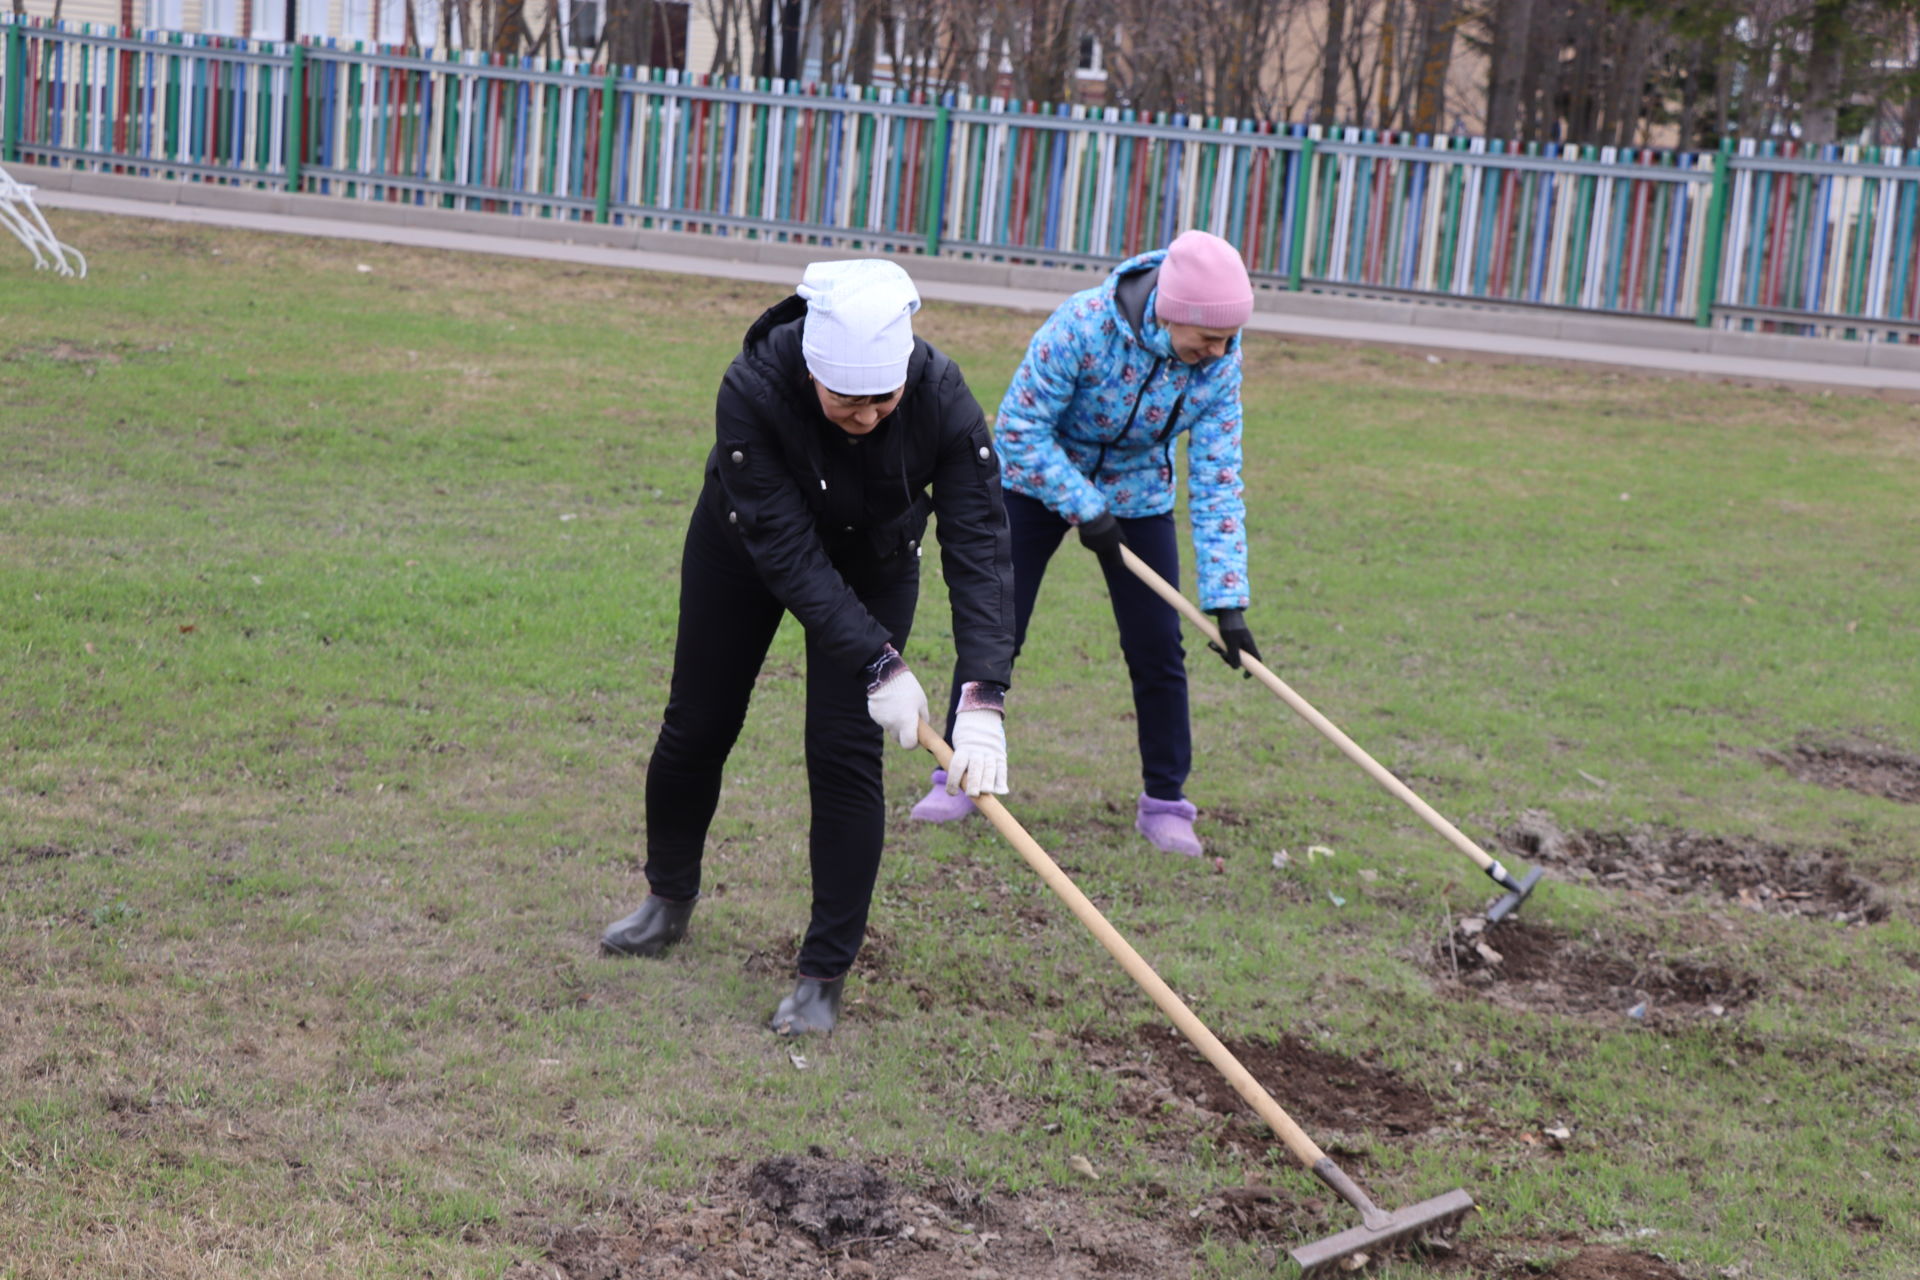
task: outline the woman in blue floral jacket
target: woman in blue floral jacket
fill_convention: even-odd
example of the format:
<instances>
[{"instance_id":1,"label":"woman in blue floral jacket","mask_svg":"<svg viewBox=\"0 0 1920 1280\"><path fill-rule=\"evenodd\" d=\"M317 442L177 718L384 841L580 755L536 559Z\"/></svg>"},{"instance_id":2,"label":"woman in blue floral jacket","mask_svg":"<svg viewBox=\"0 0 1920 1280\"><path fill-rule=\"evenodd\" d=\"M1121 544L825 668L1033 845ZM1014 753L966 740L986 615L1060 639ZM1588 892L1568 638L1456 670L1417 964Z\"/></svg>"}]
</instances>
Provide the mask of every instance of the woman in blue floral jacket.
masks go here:
<instances>
[{"instance_id":1,"label":"woman in blue floral jacket","mask_svg":"<svg viewBox=\"0 0 1920 1280\"><path fill-rule=\"evenodd\" d=\"M1047 563L1070 526L1100 557L1133 687L1143 779L1136 826L1157 848L1197 856L1203 849L1192 828L1197 812L1183 792L1192 762L1184 652L1178 615L1126 569L1117 552L1123 542L1170 582L1181 579L1175 526L1174 441L1186 435L1189 506L1201 603L1218 617L1227 664L1238 667L1240 650L1258 656L1242 612L1249 603L1243 490L1240 329L1251 314L1252 290L1239 254L1226 240L1191 230L1164 249L1123 262L1102 284L1069 297L1037 332L1000 406L996 429L1013 551L1016 656L1024 639ZM949 795L938 771L931 792L914 807L914 817L935 822L965 817L974 807L965 795Z\"/></svg>"}]
</instances>

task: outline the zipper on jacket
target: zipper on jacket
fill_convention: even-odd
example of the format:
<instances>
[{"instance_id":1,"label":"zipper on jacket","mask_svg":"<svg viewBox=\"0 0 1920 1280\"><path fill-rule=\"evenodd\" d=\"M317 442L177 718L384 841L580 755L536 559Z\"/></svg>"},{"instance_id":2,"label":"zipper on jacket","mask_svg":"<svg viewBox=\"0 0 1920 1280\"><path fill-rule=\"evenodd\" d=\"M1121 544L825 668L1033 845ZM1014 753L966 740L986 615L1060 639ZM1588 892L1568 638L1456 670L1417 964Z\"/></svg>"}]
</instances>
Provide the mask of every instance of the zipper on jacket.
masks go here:
<instances>
[{"instance_id":1,"label":"zipper on jacket","mask_svg":"<svg viewBox=\"0 0 1920 1280\"><path fill-rule=\"evenodd\" d=\"M1117 434L1109 440L1101 442L1091 478L1098 484L1098 475L1107 451L1112 445L1121 441L1130 431L1137 417L1139 407L1156 379L1164 363L1164 358L1157 358L1147 378L1143 382L1126 422ZM1176 414L1179 406L1178 399L1175 408ZM1180 400L1185 399L1183 390Z\"/></svg>"}]
</instances>

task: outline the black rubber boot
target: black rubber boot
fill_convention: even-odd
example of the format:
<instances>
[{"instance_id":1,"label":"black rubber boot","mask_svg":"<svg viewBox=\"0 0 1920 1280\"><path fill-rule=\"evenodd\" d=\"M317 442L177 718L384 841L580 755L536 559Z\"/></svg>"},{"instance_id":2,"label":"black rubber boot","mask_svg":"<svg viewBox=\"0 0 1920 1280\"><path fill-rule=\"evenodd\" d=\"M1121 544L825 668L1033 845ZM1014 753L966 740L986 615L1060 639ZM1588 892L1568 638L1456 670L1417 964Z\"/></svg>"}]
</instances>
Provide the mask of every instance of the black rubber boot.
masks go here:
<instances>
[{"instance_id":1,"label":"black rubber boot","mask_svg":"<svg viewBox=\"0 0 1920 1280\"><path fill-rule=\"evenodd\" d=\"M832 980L822 980L799 976L792 994L782 1001L768 1024L777 1035L830 1034L836 1026L842 993L846 980L843 976Z\"/></svg>"},{"instance_id":2,"label":"black rubber boot","mask_svg":"<svg viewBox=\"0 0 1920 1280\"><path fill-rule=\"evenodd\" d=\"M602 953L644 957L656 957L685 936L697 899L677 902L650 894L636 911L606 927L600 941Z\"/></svg>"}]
</instances>

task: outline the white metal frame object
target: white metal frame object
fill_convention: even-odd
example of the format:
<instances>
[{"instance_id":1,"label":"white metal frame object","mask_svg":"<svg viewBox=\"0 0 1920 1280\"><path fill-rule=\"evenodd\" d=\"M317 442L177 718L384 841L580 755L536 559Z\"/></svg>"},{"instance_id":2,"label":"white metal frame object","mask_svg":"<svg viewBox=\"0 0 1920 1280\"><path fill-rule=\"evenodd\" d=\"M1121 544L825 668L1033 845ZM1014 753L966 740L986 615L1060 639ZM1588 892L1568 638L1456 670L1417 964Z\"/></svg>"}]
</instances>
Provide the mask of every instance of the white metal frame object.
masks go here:
<instances>
[{"instance_id":1,"label":"white metal frame object","mask_svg":"<svg viewBox=\"0 0 1920 1280\"><path fill-rule=\"evenodd\" d=\"M0 167L0 225L13 234L32 254L38 269L53 269L63 275L83 278L87 271L86 259L80 251L60 241L54 236L32 197L33 188L20 183Z\"/></svg>"}]
</instances>

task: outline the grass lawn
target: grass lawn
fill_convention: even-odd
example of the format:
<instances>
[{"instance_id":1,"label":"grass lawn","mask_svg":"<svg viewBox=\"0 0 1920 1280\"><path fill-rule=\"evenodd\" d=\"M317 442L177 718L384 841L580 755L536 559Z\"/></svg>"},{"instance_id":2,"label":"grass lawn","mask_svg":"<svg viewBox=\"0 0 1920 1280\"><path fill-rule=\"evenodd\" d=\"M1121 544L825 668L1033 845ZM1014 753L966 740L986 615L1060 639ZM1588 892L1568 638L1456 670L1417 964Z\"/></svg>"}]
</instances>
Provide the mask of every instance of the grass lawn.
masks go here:
<instances>
[{"instance_id":1,"label":"grass lawn","mask_svg":"<svg viewBox=\"0 0 1920 1280\"><path fill-rule=\"evenodd\" d=\"M603 960L594 940L642 894L643 776L669 678L679 553L721 371L776 289L75 216L59 219L94 274L64 282L0 254L0 1170L0 1277L272 1277L1271 1276L1289 1248L1355 1221L1165 1030L1157 1012L982 820L926 831L905 820L931 762L890 751L893 835L841 1033L793 1052L761 1027L785 987L807 907L800 635L784 627L730 770L692 936L663 962ZM1389 1206L1464 1186L1481 1205L1448 1249L1372 1261L1379 1277L1912 1278L1920 1268L1920 602L1920 414L1871 398L1427 358L1253 338L1246 345L1253 629L1272 668L1475 840L1549 877L1516 918L1472 935L1490 882L1269 694L1190 645L1203 861L1157 856L1130 829L1138 779L1128 687L1093 559L1070 545L1056 558L1010 703L1011 810L1310 1132ZM1037 318L934 303L918 322L995 405ZM768 1192L770 1158L810 1156L888 1179L835 1234ZM911 659L937 698L952 658L946 600L930 554Z\"/></svg>"}]
</instances>

